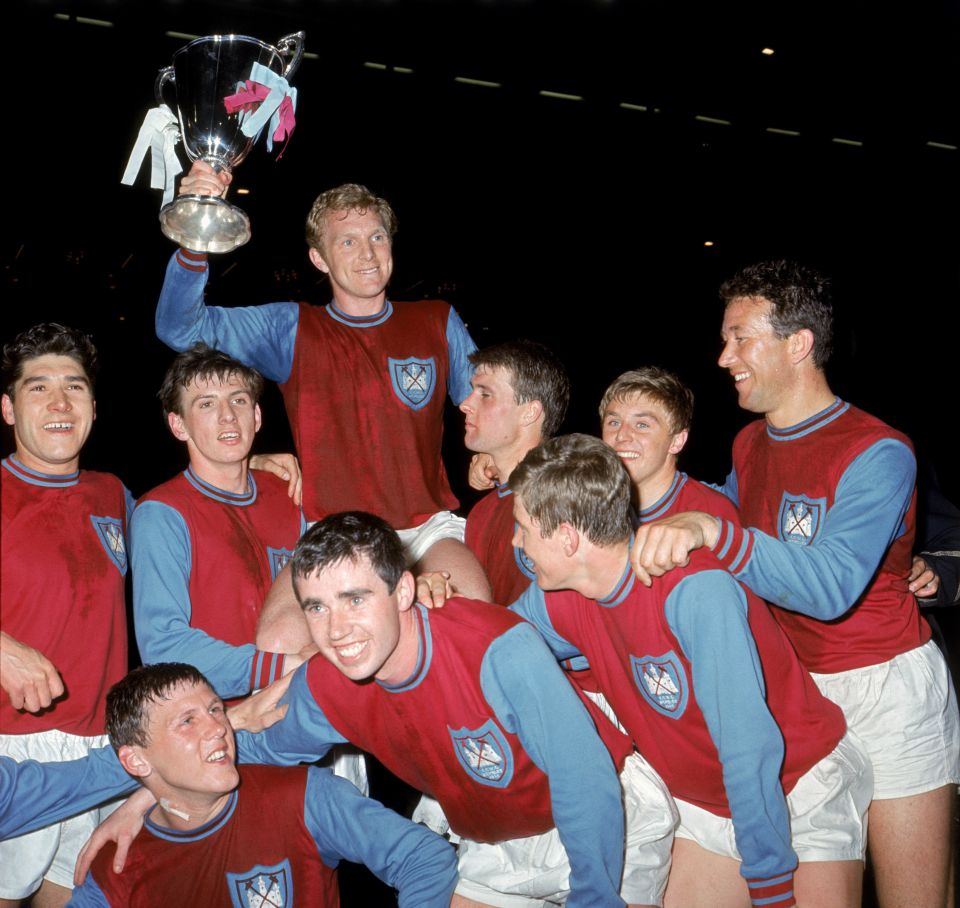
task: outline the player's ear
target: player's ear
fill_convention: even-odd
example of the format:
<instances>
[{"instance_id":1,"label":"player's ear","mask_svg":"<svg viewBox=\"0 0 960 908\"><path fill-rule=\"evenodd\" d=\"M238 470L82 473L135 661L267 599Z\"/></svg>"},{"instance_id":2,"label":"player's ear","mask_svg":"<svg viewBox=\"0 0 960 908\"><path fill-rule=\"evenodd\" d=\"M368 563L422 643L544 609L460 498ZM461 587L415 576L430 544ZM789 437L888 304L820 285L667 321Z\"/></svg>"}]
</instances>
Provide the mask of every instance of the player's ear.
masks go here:
<instances>
[{"instance_id":1,"label":"player's ear","mask_svg":"<svg viewBox=\"0 0 960 908\"><path fill-rule=\"evenodd\" d=\"M128 774L137 778L144 778L152 772L152 768L139 747L132 745L122 745L116 753L121 764Z\"/></svg>"},{"instance_id":2,"label":"player's ear","mask_svg":"<svg viewBox=\"0 0 960 908\"><path fill-rule=\"evenodd\" d=\"M795 332L789 336L789 351L793 362L798 363L810 356L813 350L815 340L813 332L809 329L803 328Z\"/></svg>"},{"instance_id":3,"label":"player's ear","mask_svg":"<svg viewBox=\"0 0 960 908\"><path fill-rule=\"evenodd\" d=\"M532 400L527 402L523 405L523 409L521 413L521 424L526 426L535 424L541 417L543 413L543 406L541 400Z\"/></svg>"},{"instance_id":4,"label":"player's ear","mask_svg":"<svg viewBox=\"0 0 960 908\"><path fill-rule=\"evenodd\" d=\"M675 455L679 454L682 450L686 443L688 438L689 429L685 429L673 435L668 452Z\"/></svg>"},{"instance_id":5,"label":"player's ear","mask_svg":"<svg viewBox=\"0 0 960 908\"><path fill-rule=\"evenodd\" d=\"M12 400L8 394L3 394L0 400L0 408L2 408L2 414L4 422L11 426L15 424L14 409Z\"/></svg>"},{"instance_id":6,"label":"player's ear","mask_svg":"<svg viewBox=\"0 0 960 908\"><path fill-rule=\"evenodd\" d=\"M330 269L320 251L316 247L311 247L308 252L308 255L311 262L317 269L324 273L329 274Z\"/></svg>"},{"instance_id":7,"label":"player's ear","mask_svg":"<svg viewBox=\"0 0 960 908\"><path fill-rule=\"evenodd\" d=\"M181 441L186 442L190 436L185 429L182 417L178 413L170 412L167 416L168 425L174 437Z\"/></svg>"},{"instance_id":8,"label":"player's ear","mask_svg":"<svg viewBox=\"0 0 960 908\"><path fill-rule=\"evenodd\" d=\"M407 611L413 604L416 598L416 583L412 573L405 570L397 584L396 590L399 612Z\"/></svg>"},{"instance_id":9,"label":"player's ear","mask_svg":"<svg viewBox=\"0 0 960 908\"><path fill-rule=\"evenodd\" d=\"M579 531L572 524L565 522L561 522L557 529L564 553L567 557L571 557L578 551L580 542Z\"/></svg>"},{"instance_id":10,"label":"player's ear","mask_svg":"<svg viewBox=\"0 0 960 908\"><path fill-rule=\"evenodd\" d=\"M259 403L257 403L254 408L255 416L255 433L259 431L261 427L262 423L262 416L261 409Z\"/></svg>"}]
</instances>

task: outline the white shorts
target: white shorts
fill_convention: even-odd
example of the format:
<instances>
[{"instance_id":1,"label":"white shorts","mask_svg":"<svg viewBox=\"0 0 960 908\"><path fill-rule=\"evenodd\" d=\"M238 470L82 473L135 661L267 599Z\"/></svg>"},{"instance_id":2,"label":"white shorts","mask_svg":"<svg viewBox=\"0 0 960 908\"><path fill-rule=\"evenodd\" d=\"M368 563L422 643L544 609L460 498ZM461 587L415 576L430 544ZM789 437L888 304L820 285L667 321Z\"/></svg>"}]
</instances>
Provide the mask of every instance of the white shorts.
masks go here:
<instances>
[{"instance_id":1,"label":"white shorts","mask_svg":"<svg viewBox=\"0 0 960 908\"><path fill-rule=\"evenodd\" d=\"M855 735L848 731L834 750L804 774L787 797L791 828L791 844L800 862L863 860L866 848L867 830L866 813L870 803L873 788L870 762ZM740 861L741 857L736 845L732 819L719 816L691 803L676 798L681 820L675 836L693 841L708 851Z\"/></svg>"},{"instance_id":2,"label":"white shorts","mask_svg":"<svg viewBox=\"0 0 960 908\"><path fill-rule=\"evenodd\" d=\"M107 817L121 801L117 800L107 805L77 815L66 820L28 834L0 842L0 898L13 900L24 899L37 890L44 879L72 891L74 868L79 851L102 820ZM21 735L0 735L0 753L20 761L29 759L47 763L79 759L92 749L110 745L106 735L85 737L67 734L57 730Z\"/></svg>"},{"instance_id":3,"label":"white shorts","mask_svg":"<svg viewBox=\"0 0 960 908\"><path fill-rule=\"evenodd\" d=\"M490 844L461 839L459 847L459 882L455 890L459 895L499 908L525 908L563 904L569 894L569 863L557 831L553 829L545 834ZM621 895L626 902L661 905L669 873L673 835L678 819L676 808L662 780L638 753L627 757L620 779L624 797L626 829L626 850Z\"/></svg>"},{"instance_id":4,"label":"white shorts","mask_svg":"<svg viewBox=\"0 0 960 908\"><path fill-rule=\"evenodd\" d=\"M812 675L821 692L842 708L849 728L855 733L874 765L874 799L906 797L934 790L949 784L960 784L960 720L955 692L942 654L932 640L922 646L899 655L885 663L837 673Z\"/></svg>"},{"instance_id":5,"label":"white shorts","mask_svg":"<svg viewBox=\"0 0 960 908\"><path fill-rule=\"evenodd\" d=\"M438 541L449 538L464 542L466 520L448 511L441 511L431 516L427 521L416 527L397 531L404 548L408 567L411 567L423 558L427 551Z\"/></svg>"}]
</instances>

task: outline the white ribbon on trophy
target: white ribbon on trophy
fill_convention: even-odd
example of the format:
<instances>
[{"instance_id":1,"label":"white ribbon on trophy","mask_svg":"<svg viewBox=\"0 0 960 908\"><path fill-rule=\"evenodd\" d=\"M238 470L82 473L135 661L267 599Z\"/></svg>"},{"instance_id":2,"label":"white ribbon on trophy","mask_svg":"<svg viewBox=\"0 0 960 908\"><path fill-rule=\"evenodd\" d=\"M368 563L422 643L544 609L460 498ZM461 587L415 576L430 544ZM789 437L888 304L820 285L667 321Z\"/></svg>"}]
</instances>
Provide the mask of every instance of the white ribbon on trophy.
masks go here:
<instances>
[{"instance_id":1,"label":"white ribbon on trophy","mask_svg":"<svg viewBox=\"0 0 960 908\"><path fill-rule=\"evenodd\" d=\"M120 182L125 185L133 185L140 170L147 151L151 151L151 180L150 185L152 189L163 189L163 205L168 204L173 198L175 176L182 172L182 167L176 154L175 147L180 138L177 118L170 108L165 104L149 110L145 117Z\"/></svg>"}]
</instances>

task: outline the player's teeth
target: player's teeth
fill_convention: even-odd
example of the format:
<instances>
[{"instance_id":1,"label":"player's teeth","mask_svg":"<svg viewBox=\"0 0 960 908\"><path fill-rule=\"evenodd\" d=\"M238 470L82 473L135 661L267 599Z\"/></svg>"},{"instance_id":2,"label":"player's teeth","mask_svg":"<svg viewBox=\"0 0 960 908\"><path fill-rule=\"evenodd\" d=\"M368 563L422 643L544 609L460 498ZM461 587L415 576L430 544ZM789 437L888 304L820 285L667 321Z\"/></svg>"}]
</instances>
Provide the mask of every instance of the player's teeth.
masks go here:
<instances>
[{"instance_id":1,"label":"player's teeth","mask_svg":"<svg viewBox=\"0 0 960 908\"><path fill-rule=\"evenodd\" d=\"M349 646L340 648L341 655L349 658L358 655L362 650L366 643L357 643Z\"/></svg>"}]
</instances>

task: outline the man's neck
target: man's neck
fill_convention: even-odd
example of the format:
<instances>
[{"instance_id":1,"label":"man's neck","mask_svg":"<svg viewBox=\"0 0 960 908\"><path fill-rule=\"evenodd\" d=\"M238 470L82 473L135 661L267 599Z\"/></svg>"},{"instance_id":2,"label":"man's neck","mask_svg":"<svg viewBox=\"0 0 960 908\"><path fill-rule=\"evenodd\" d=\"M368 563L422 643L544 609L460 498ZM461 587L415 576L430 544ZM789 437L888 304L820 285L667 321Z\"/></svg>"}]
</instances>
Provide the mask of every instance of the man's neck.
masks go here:
<instances>
[{"instance_id":1,"label":"man's neck","mask_svg":"<svg viewBox=\"0 0 960 908\"><path fill-rule=\"evenodd\" d=\"M79 456L65 463L59 464L50 463L40 460L32 455L28 450L18 447L15 454L17 461L24 467L35 472L55 476L67 475L77 472L79 468Z\"/></svg>"},{"instance_id":2,"label":"man's neck","mask_svg":"<svg viewBox=\"0 0 960 908\"><path fill-rule=\"evenodd\" d=\"M766 421L775 428L780 429L788 428L804 421L830 406L836 398L829 386L822 370L816 369L800 375L789 391L778 404L775 410L764 414Z\"/></svg>"},{"instance_id":3,"label":"man's neck","mask_svg":"<svg viewBox=\"0 0 960 908\"><path fill-rule=\"evenodd\" d=\"M518 464L522 461L529 451L538 446L543 439L538 435L536 439L524 438L519 440L514 444L502 450L491 453L501 483L507 483L510 476Z\"/></svg>"},{"instance_id":4,"label":"man's neck","mask_svg":"<svg viewBox=\"0 0 960 908\"><path fill-rule=\"evenodd\" d=\"M338 310L348 316L356 318L364 318L376 315L384 309L386 302L386 294L385 290L374 297L368 298L357 297L343 292L336 286L333 293L333 301Z\"/></svg>"},{"instance_id":5,"label":"man's neck","mask_svg":"<svg viewBox=\"0 0 960 908\"><path fill-rule=\"evenodd\" d=\"M161 794L151 813L152 820L159 825L180 831L188 831L199 828L217 816L225 807L233 791L219 796L184 798L173 800Z\"/></svg>"},{"instance_id":6,"label":"man's neck","mask_svg":"<svg viewBox=\"0 0 960 908\"><path fill-rule=\"evenodd\" d=\"M213 464L207 461L200 462L195 458L191 458L191 467L195 475L204 482L220 490L234 494L245 494L249 489L249 481L248 468L249 458L245 458L240 462L233 464Z\"/></svg>"},{"instance_id":7,"label":"man's neck","mask_svg":"<svg viewBox=\"0 0 960 908\"><path fill-rule=\"evenodd\" d=\"M609 546L597 546L583 539L580 545L589 547L575 577L571 578L569 587L589 599L600 600L608 597L616 587L626 570L629 559L629 540Z\"/></svg>"},{"instance_id":8,"label":"man's neck","mask_svg":"<svg viewBox=\"0 0 960 908\"><path fill-rule=\"evenodd\" d=\"M660 470L654 475L634 486L637 497L637 504L640 511L645 510L658 502L667 492L670 488L676 475L676 457L671 455Z\"/></svg>"},{"instance_id":9,"label":"man's neck","mask_svg":"<svg viewBox=\"0 0 960 908\"><path fill-rule=\"evenodd\" d=\"M396 648L387 661L376 675L376 680L389 686L397 686L408 680L416 669L420 650L420 638L419 623L417 619L416 604L399 613L400 633Z\"/></svg>"}]
</instances>

